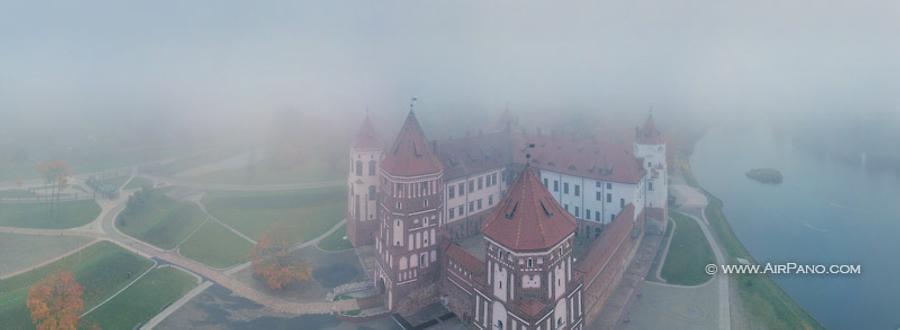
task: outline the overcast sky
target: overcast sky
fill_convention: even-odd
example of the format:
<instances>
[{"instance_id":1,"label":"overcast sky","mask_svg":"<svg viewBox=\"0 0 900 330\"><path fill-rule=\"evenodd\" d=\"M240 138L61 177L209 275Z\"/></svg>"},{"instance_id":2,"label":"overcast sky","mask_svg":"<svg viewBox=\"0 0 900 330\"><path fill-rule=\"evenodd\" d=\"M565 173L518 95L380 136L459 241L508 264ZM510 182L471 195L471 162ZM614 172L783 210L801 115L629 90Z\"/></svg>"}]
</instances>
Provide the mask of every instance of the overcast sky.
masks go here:
<instances>
[{"instance_id":1,"label":"overcast sky","mask_svg":"<svg viewBox=\"0 0 900 330\"><path fill-rule=\"evenodd\" d=\"M689 112L713 116L746 112L829 116L834 113L860 111L899 112L900 95L900 1L593 1L577 2L535 1L290 1L35 1L0 1L0 111L6 125L57 118L119 114L177 113L196 118L212 115L244 119L287 106L310 111L360 113L367 108L374 112L403 113L410 96L419 96L423 111L491 111L508 106L512 109L554 111L561 109L646 111L651 105L661 113Z\"/></svg>"}]
</instances>

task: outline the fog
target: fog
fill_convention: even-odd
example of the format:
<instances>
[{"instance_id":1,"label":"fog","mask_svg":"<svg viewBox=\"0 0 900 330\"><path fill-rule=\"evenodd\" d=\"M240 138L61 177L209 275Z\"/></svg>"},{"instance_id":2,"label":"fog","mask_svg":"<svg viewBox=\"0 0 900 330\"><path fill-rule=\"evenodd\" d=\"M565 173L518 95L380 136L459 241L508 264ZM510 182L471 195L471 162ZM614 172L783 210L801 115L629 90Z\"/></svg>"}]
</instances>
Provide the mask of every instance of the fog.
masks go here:
<instances>
[{"instance_id":1,"label":"fog","mask_svg":"<svg viewBox=\"0 0 900 330\"><path fill-rule=\"evenodd\" d=\"M397 127L413 96L424 125L445 136L485 127L506 107L533 126L546 125L540 118L568 117L583 123L619 121L630 128L652 108L663 120L707 124L723 121L776 120L786 127L841 129L846 122L886 124L885 133L899 127L900 83L900 3L893 1L824 2L820 1L598 1L565 3L528 1L328 1L324 2L270 1L251 4L241 1L5 1L0 9L0 144L7 148L30 144L39 149L107 139L121 144L164 143L187 139L239 142L265 136L278 113L297 112L301 121L329 127L336 137L349 135L367 111L385 131Z\"/></svg>"}]
</instances>

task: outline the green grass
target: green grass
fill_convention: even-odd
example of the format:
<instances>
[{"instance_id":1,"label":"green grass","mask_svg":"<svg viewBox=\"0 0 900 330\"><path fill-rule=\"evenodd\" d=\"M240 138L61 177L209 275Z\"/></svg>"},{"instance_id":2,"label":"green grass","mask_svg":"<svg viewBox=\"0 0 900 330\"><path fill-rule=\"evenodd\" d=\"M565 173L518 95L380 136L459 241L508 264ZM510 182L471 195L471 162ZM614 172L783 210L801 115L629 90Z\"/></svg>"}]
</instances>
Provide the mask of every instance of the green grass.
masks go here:
<instances>
[{"instance_id":1,"label":"green grass","mask_svg":"<svg viewBox=\"0 0 900 330\"><path fill-rule=\"evenodd\" d=\"M346 201L345 188L335 187L288 192L268 193L215 193L207 195L205 202L210 213L222 221L251 238L257 239L264 233L271 230L281 231L296 239L296 242L303 242L318 237L344 218Z\"/></svg>"},{"instance_id":2,"label":"green grass","mask_svg":"<svg viewBox=\"0 0 900 330\"><path fill-rule=\"evenodd\" d=\"M122 188L123 190L134 189L140 189L145 188L149 189L152 188L153 184L151 181L145 178L136 176L131 179L126 186Z\"/></svg>"},{"instance_id":3,"label":"green grass","mask_svg":"<svg viewBox=\"0 0 900 330\"><path fill-rule=\"evenodd\" d=\"M318 242L318 247L324 250L329 251L337 251L349 249L353 247L349 240L345 238L346 232L346 225L342 225L340 228L335 231Z\"/></svg>"},{"instance_id":4,"label":"green grass","mask_svg":"<svg viewBox=\"0 0 900 330\"><path fill-rule=\"evenodd\" d=\"M73 228L85 225L96 219L102 209L92 200L82 200L80 201L70 201L55 203L52 209L49 203L38 203L4 204L0 205L0 226L29 228L62 229Z\"/></svg>"},{"instance_id":5,"label":"green grass","mask_svg":"<svg viewBox=\"0 0 900 330\"><path fill-rule=\"evenodd\" d=\"M19 189L12 189L10 190L0 190L0 198L22 198L33 197L36 195L32 192L27 190Z\"/></svg>"},{"instance_id":6,"label":"green grass","mask_svg":"<svg viewBox=\"0 0 900 330\"><path fill-rule=\"evenodd\" d=\"M217 268L224 268L244 262L249 260L250 252L253 246L251 243L237 235L218 223L212 221L208 221L184 243L180 247L180 253L185 256L210 266Z\"/></svg>"},{"instance_id":7,"label":"green grass","mask_svg":"<svg viewBox=\"0 0 900 330\"><path fill-rule=\"evenodd\" d=\"M176 301L197 285L196 278L180 270L170 267L160 267L152 270L130 287L108 302L84 317L81 322L82 326L91 323L99 325L102 329L130 329L149 320L170 304Z\"/></svg>"},{"instance_id":8,"label":"green grass","mask_svg":"<svg viewBox=\"0 0 900 330\"><path fill-rule=\"evenodd\" d=\"M774 282L763 274L758 275L736 275L732 277L737 286L737 291L742 303L744 313L755 327L774 329L825 329L822 325L810 315ZM724 203L713 195L702 188L688 166L682 166L682 171L687 183L698 188L707 196L709 203L705 209L705 215L718 242L724 249L727 256L728 263L736 263L738 257L746 259L752 262L756 262L734 233L723 212Z\"/></svg>"},{"instance_id":9,"label":"green grass","mask_svg":"<svg viewBox=\"0 0 900 330\"><path fill-rule=\"evenodd\" d=\"M103 241L92 245L77 253L40 268L0 281L0 318L4 329L33 329L29 310L26 306L28 290L32 285L50 274L61 271L69 271L74 272L76 279L84 288L84 294L85 310L92 308L125 286L151 266L152 262L119 247L112 243Z\"/></svg>"},{"instance_id":10,"label":"green grass","mask_svg":"<svg viewBox=\"0 0 900 330\"><path fill-rule=\"evenodd\" d=\"M677 224L660 275L668 283L682 285L697 285L705 282L712 277L705 272L705 265L715 263L715 257L712 250L699 225L695 220L677 212L671 212L671 219Z\"/></svg>"},{"instance_id":11,"label":"green grass","mask_svg":"<svg viewBox=\"0 0 900 330\"><path fill-rule=\"evenodd\" d=\"M171 249L186 238L195 228L201 224L206 217L200 208L189 202L176 201L157 190L144 190L131 197L132 201L139 200L144 201L140 203L130 201L128 206L119 216L116 221L118 228L124 233L164 249Z\"/></svg>"}]
</instances>

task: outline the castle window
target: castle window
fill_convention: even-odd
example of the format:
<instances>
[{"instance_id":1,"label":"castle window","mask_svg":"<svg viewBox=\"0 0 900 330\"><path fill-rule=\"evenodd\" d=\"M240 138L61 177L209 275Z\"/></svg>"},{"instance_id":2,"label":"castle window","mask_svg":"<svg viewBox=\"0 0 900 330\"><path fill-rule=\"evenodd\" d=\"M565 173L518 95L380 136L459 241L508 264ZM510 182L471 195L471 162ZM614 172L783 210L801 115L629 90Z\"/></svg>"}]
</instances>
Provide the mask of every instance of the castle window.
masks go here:
<instances>
[{"instance_id":1,"label":"castle window","mask_svg":"<svg viewBox=\"0 0 900 330\"><path fill-rule=\"evenodd\" d=\"M599 191L597 191L596 194L596 199L597 201L601 201L602 199L602 193Z\"/></svg>"},{"instance_id":2,"label":"castle window","mask_svg":"<svg viewBox=\"0 0 900 330\"><path fill-rule=\"evenodd\" d=\"M580 210L578 206L575 206L575 217L580 217Z\"/></svg>"},{"instance_id":3,"label":"castle window","mask_svg":"<svg viewBox=\"0 0 900 330\"><path fill-rule=\"evenodd\" d=\"M533 268L534 266L534 260L532 258L528 258L526 262L526 266L529 268Z\"/></svg>"},{"instance_id":4,"label":"castle window","mask_svg":"<svg viewBox=\"0 0 900 330\"><path fill-rule=\"evenodd\" d=\"M648 189L649 191L653 191L653 186L652 182L648 182Z\"/></svg>"},{"instance_id":5,"label":"castle window","mask_svg":"<svg viewBox=\"0 0 900 330\"><path fill-rule=\"evenodd\" d=\"M475 180L469 180L468 183L468 192L471 193L474 191Z\"/></svg>"},{"instance_id":6,"label":"castle window","mask_svg":"<svg viewBox=\"0 0 900 330\"><path fill-rule=\"evenodd\" d=\"M599 211L595 211L595 219L599 221L602 221L601 216Z\"/></svg>"},{"instance_id":7,"label":"castle window","mask_svg":"<svg viewBox=\"0 0 900 330\"><path fill-rule=\"evenodd\" d=\"M450 185L448 188L448 198L451 199L455 197L455 191L454 186Z\"/></svg>"},{"instance_id":8,"label":"castle window","mask_svg":"<svg viewBox=\"0 0 900 330\"><path fill-rule=\"evenodd\" d=\"M458 208L458 214L461 216L465 215L464 214L464 206L462 205L461 204Z\"/></svg>"},{"instance_id":9,"label":"castle window","mask_svg":"<svg viewBox=\"0 0 900 330\"><path fill-rule=\"evenodd\" d=\"M543 179L543 183L545 187L545 188L549 188L548 183L548 179L546 178Z\"/></svg>"},{"instance_id":10,"label":"castle window","mask_svg":"<svg viewBox=\"0 0 900 330\"><path fill-rule=\"evenodd\" d=\"M580 185L574 185L574 195L576 196L580 196Z\"/></svg>"},{"instance_id":11,"label":"castle window","mask_svg":"<svg viewBox=\"0 0 900 330\"><path fill-rule=\"evenodd\" d=\"M482 209L482 199L478 199L477 202L477 209L480 210Z\"/></svg>"},{"instance_id":12,"label":"castle window","mask_svg":"<svg viewBox=\"0 0 900 330\"><path fill-rule=\"evenodd\" d=\"M568 204L564 204L564 207L567 212L569 211L569 206Z\"/></svg>"},{"instance_id":13,"label":"castle window","mask_svg":"<svg viewBox=\"0 0 900 330\"><path fill-rule=\"evenodd\" d=\"M493 195L489 195L488 201L488 205L491 206L493 205Z\"/></svg>"},{"instance_id":14,"label":"castle window","mask_svg":"<svg viewBox=\"0 0 900 330\"><path fill-rule=\"evenodd\" d=\"M465 192L465 183L459 183L458 188L459 195L462 196Z\"/></svg>"},{"instance_id":15,"label":"castle window","mask_svg":"<svg viewBox=\"0 0 900 330\"><path fill-rule=\"evenodd\" d=\"M611 194L609 193L607 193L606 197L606 201L607 203L611 203Z\"/></svg>"},{"instance_id":16,"label":"castle window","mask_svg":"<svg viewBox=\"0 0 900 330\"><path fill-rule=\"evenodd\" d=\"M424 207L428 207L428 199L424 199Z\"/></svg>"},{"instance_id":17,"label":"castle window","mask_svg":"<svg viewBox=\"0 0 900 330\"><path fill-rule=\"evenodd\" d=\"M357 160L356 163L356 175L358 176L362 176L363 174L363 168L362 161Z\"/></svg>"},{"instance_id":18,"label":"castle window","mask_svg":"<svg viewBox=\"0 0 900 330\"><path fill-rule=\"evenodd\" d=\"M558 192L559 190L559 182L555 180L554 181L554 188L553 186L554 192Z\"/></svg>"},{"instance_id":19,"label":"castle window","mask_svg":"<svg viewBox=\"0 0 900 330\"><path fill-rule=\"evenodd\" d=\"M624 208L625 205L625 201L623 197L621 200L620 198L620 208Z\"/></svg>"},{"instance_id":20,"label":"castle window","mask_svg":"<svg viewBox=\"0 0 900 330\"><path fill-rule=\"evenodd\" d=\"M591 218L591 211L590 209L586 209L585 212L585 216L587 220L590 220Z\"/></svg>"},{"instance_id":21,"label":"castle window","mask_svg":"<svg viewBox=\"0 0 900 330\"><path fill-rule=\"evenodd\" d=\"M376 198L376 189L374 185L370 185L368 188L368 196L369 200L375 200Z\"/></svg>"},{"instance_id":22,"label":"castle window","mask_svg":"<svg viewBox=\"0 0 900 330\"><path fill-rule=\"evenodd\" d=\"M483 189L484 178L482 177L478 177L478 188L479 190Z\"/></svg>"},{"instance_id":23,"label":"castle window","mask_svg":"<svg viewBox=\"0 0 900 330\"><path fill-rule=\"evenodd\" d=\"M606 186L607 184L607 189L612 189L612 187L611 183L607 183Z\"/></svg>"},{"instance_id":24,"label":"castle window","mask_svg":"<svg viewBox=\"0 0 900 330\"><path fill-rule=\"evenodd\" d=\"M474 210L474 201L470 201L469 204L468 210L469 212L473 212Z\"/></svg>"},{"instance_id":25,"label":"castle window","mask_svg":"<svg viewBox=\"0 0 900 330\"><path fill-rule=\"evenodd\" d=\"M448 210L449 214L448 215L449 219L453 219L454 218L455 208L451 208Z\"/></svg>"},{"instance_id":26,"label":"castle window","mask_svg":"<svg viewBox=\"0 0 900 330\"><path fill-rule=\"evenodd\" d=\"M613 221L615 218L615 214L611 214L610 217L610 221Z\"/></svg>"},{"instance_id":27,"label":"castle window","mask_svg":"<svg viewBox=\"0 0 900 330\"><path fill-rule=\"evenodd\" d=\"M373 176L376 175L376 171L375 170L376 166L376 162L374 160L370 160L368 163L368 174L369 176Z\"/></svg>"},{"instance_id":28,"label":"castle window","mask_svg":"<svg viewBox=\"0 0 900 330\"><path fill-rule=\"evenodd\" d=\"M564 194L568 194L569 192L569 185L566 181L564 184L563 182L563 192Z\"/></svg>"}]
</instances>

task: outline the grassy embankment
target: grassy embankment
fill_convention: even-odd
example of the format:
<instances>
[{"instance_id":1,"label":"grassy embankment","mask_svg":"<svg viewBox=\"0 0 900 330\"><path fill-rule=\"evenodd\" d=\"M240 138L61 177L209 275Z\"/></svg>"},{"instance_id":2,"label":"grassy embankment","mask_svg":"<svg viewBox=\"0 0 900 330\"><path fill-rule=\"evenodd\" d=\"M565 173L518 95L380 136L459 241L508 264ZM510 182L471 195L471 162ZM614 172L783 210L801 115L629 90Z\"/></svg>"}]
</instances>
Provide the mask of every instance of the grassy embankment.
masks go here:
<instances>
[{"instance_id":1,"label":"grassy embankment","mask_svg":"<svg viewBox=\"0 0 900 330\"><path fill-rule=\"evenodd\" d=\"M824 327L820 324L775 283L765 275L741 275L732 277L736 285L745 316L753 328L762 327L772 329L823 329ZM693 175L688 162L682 161L680 165L683 174L688 184L698 188L708 197L709 203L705 210L705 214L718 243L723 247L728 263L738 263L737 258L742 258L752 262L756 262L734 233L723 212L723 202L702 188Z\"/></svg>"},{"instance_id":2,"label":"grassy embankment","mask_svg":"<svg viewBox=\"0 0 900 330\"><path fill-rule=\"evenodd\" d=\"M237 235L218 223L209 221L204 224L180 246L179 252L185 256L215 268L224 268L248 261L250 256L250 252L253 246L252 243Z\"/></svg>"},{"instance_id":3,"label":"grassy embankment","mask_svg":"<svg viewBox=\"0 0 900 330\"><path fill-rule=\"evenodd\" d=\"M335 187L286 192L246 193L212 193L207 195L204 201L209 212L218 219L251 238L258 239L263 234L272 230L283 232L296 239L295 243L303 242L320 236L344 218L346 200L345 187Z\"/></svg>"},{"instance_id":4,"label":"grassy embankment","mask_svg":"<svg viewBox=\"0 0 900 330\"><path fill-rule=\"evenodd\" d=\"M138 325L148 321L170 304L174 302L184 295L198 284L196 278L180 270L170 267L160 267L152 270L130 287L108 302L84 317L81 324L96 324L105 329L131 329Z\"/></svg>"},{"instance_id":5,"label":"grassy embankment","mask_svg":"<svg viewBox=\"0 0 900 330\"><path fill-rule=\"evenodd\" d=\"M28 290L32 285L52 273L60 271L69 271L74 273L77 281L84 287L83 295L85 310L89 310L120 290L153 265L150 260L141 257L121 248L110 242L100 242L92 245L79 252L40 268L0 281L0 318L4 329L32 329L33 327L29 311L26 306Z\"/></svg>"},{"instance_id":6,"label":"grassy embankment","mask_svg":"<svg viewBox=\"0 0 900 330\"><path fill-rule=\"evenodd\" d=\"M17 203L0 205L0 226L28 228L57 229L65 229L79 227L89 223L97 218L101 210L98 204L92 200L83 200L79 201L67 201L55 203L51 206L50 202L32 203Z\"/></svg>"},{"instance_id":7,"label":"grassy embankment","mask_svg":"<svg viewBox=\"0 0 900 330\"><path fill-rule=\"evenodd\" d=\"M669 247L660 275L667 283L682 285L696 285L704 283L712 277L704 271L704 266L715 262L715 257L712 250L699 225L694 219L676 212L671 212L670 217L677 225Z\"/></svg>"},{"instance_id":8,"label":"grassy embankment","mask_svg":"<svg viewBox=\"0 0 900 330\"><path fill-rule=\"evenodd\" d=\"M346 225L343 225L335 231L318 242L318 247L323 250L330 251L337 251L349 249L353 247L349 240L345 238L346 232Z\"/></svg>"},{"instance_id":9,"label":"grassy embankment","mask_svg":"<svg viewBox=\"0 0 900 330\"><path fill-rule=\"evenodd\" d=\"M205 220L206 216L200 208L189 202L177 201L165 195L161 190L141 190L131 197L126 208L116 220L117 227L124 233L164 249L171 249L181 242Z\"/></svg>"}]
</instances>

